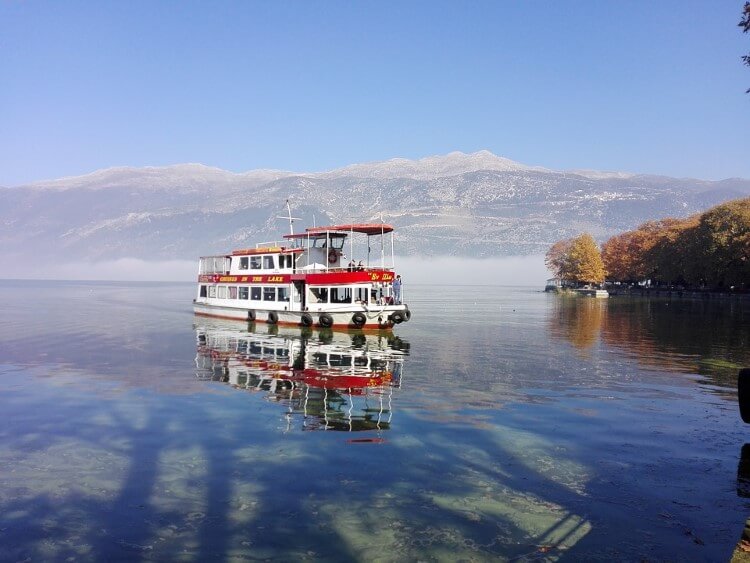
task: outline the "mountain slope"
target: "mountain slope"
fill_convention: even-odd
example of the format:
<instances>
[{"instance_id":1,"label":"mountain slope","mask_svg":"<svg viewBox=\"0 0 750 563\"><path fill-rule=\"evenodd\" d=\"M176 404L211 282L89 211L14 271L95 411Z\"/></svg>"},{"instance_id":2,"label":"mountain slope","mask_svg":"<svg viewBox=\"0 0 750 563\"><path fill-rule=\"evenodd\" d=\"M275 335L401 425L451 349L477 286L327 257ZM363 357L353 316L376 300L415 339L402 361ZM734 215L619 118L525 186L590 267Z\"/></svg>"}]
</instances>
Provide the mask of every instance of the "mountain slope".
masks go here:
<instances>
[{"instance_id":1,"label":"mountain slope","mask_svg":"<svg viewBox=\"0 0 750 563\"><path fill-rule=\"evenodd\" d=\"M750 181L736 178L718 182L596 171L563 172L528 166L483 151L469 155L458 153L412 161L403 159L355 165L324 173L304 174L267 170L237 174L197 164L141 168L113 168L78 177L43 182L21 187L0 189L0 256L6 260L82 261L133 257L147 259L189 259L276 238L288 227L277 216L285 214L284 201L290 199L295 216L304 218L300 227L316 223L384 220L396 224L399 250L413 255L457 254L469 256L517 255L544 252L553 241L587 230L600 240L650 219L693 214L722 201L750 194Z\"/></svg>"}]
</instances>

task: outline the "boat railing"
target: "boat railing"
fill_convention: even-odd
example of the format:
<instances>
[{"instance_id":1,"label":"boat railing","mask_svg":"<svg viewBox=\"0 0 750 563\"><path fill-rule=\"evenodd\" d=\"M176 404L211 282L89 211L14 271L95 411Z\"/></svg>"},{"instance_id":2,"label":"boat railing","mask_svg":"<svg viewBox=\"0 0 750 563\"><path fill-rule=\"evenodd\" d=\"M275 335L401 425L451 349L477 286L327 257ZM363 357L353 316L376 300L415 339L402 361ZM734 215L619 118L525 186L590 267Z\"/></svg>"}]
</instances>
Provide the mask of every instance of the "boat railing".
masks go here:
<instances>
[{"instance_id":1,"label":"boat railing","mask_svg":"<svg viewBox=\"0 0 750 563\"><path fill-rule=\"evenodd\" d=\"M393 268L381 267L368 267L351 269L347 266L327 267L324 265L319 265L316 267L304 267L300 268L300 271L310 273L310 272L315 273L326 272L330 273L351 272L394 272Z\"/></svg>"},{"instance_id":2,"label":"boat railing","mask_svg":"<svg viewBox=\"0 0 750 563\"><path fill-rule=\"evenodd\" d=\"M274 248L289 247L289 243L286 241L271 241L258 243L255 246L256 249L265 248Z\"/></svg>"}]
</instances>

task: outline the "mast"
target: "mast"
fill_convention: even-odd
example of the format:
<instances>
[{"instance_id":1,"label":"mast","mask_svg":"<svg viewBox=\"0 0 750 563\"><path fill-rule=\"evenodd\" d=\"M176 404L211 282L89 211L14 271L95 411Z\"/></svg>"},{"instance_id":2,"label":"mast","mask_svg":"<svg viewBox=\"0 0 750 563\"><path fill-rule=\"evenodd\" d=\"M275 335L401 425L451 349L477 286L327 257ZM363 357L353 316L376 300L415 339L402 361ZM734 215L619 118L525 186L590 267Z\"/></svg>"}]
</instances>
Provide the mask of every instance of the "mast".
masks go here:
<instances>
[{"instance_id":1,"label":"mast","mask_svg":"<svg viewBox=\"0 0 750 563\"><path fill-rule=\"evenodd\" d=\"M289 199L287 199L285 203L287 208L287 216L277 216L276 218L282 219L286 219L289 221L290 235L294 235L293 224L294 220L298 220L301 218L292 217Z\"/></svg>"}]
</instances>

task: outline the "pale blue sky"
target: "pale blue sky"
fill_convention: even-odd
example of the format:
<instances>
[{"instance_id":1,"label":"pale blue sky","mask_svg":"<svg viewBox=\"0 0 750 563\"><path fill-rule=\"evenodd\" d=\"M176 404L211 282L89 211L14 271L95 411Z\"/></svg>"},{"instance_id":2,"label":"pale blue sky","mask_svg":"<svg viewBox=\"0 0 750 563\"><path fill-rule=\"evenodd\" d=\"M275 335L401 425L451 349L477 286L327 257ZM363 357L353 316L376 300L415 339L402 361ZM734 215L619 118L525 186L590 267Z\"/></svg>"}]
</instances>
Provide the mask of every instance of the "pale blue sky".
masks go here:
<instances>
[{"instance_id":1,"label":"pale blue sky","mask_svg":"<svg viewBox=\"0 0 750 563\"><path fill-rule=\"evenodd\" d=\"M267 168L317 172L357 162L485 149L524 163L554 168L592 168L716 179L750 174L750 71L739 58L750 51L750 38L738 28L742 0L619 1L365 2L304 1L300 2L48 2L0 1L0 185L11 186L42 179L87 173L99 168L198 162L234 171Z\"/></svg>"}]
</instances>

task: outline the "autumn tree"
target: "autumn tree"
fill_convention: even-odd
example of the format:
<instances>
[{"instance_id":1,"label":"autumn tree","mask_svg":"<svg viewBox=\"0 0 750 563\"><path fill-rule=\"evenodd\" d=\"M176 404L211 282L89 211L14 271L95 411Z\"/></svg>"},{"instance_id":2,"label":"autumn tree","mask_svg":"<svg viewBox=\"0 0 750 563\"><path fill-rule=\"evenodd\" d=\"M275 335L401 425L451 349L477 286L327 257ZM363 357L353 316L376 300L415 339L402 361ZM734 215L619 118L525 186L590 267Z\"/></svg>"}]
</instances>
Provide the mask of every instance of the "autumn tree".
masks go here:
<instances>
[{"instance_id":1,"label":"autumn tree","mask_svg":"<svg viewBox=\"0 0 750 563\"><path fill-rule=\"evenodd\" d=\"M739 200L731 201L713 208L703 214L697 227L697 239L703 252L699 258L705 270L705 277L708 284L716 288L735 286L745 287L750 281L750 197Z\"/></svg>"},{"instance_id":2,"label":"autumn tree","mask_svg":"<svg viewBox=\"0 0 750 563\"><path fill-rule=\"evenodd\" d=\"M717 206L701 214L682 219L669 218L645 223L634 230L610 238L603 246L603 261L612 281L630 282L650 279L656 284L683 285L718 288L736 287L745 288L750 284L750 197Z\"/></svg>"},{"instance_id":3,"label":"autumn tree","mask_svg":"<svg viewBox=\"0 0 750 563\"><path fill-rule=\"evenodd\" d=\"M624 282L636 283L647 278L649 274L649 268L644 259L648 250L653 246L654 242L652 223L647 223L635 230L616 235L605 242L602 248L602 258L605 268L608 273L609 279Z\"/></svg>"},{"instance_id":4,"label":"autumn tree","mask_svg":"<svg viewBox=\"0 0 750 563\"><path fill-rule=\"evenodd\" d=\"M568 279L569 270L568 253L573 239L565 239L557 242L552 245L546 254L545 259L545 264L555 277L562 279Z\"/></svg>"},{"instance_id":5,"label":"autumn tree","mask_svg":"<svg viewBox=\"0 0 750 563\"><path fill-rule=\"evenodd\" d=\"M577 238L559 241L552 246L547 253L545 262L548 268L560 279L581 283L590 283L597 284L603 282L605 277L605 271L600 252L592 236L585 232Z\"/></svg>"},{"instance_id":6,"label":"autumn tree","mask_svg":"<svg viewBox=\"0 0 750 563\"><path fill-rule=\"evenodd\" d=\"M662 283L667 285L693 283L701 278L702 272L698 262L699 249L696 243L696 235L695 231L699 220L698 215L683 219L667 218L654 223L659 226L652 233L652 243L643 255L643 261L649 273L649 277L656 283Z\"/></svg>"},{"instance_id":7,"label":"autumn tree","mask_svg":"<svg viewBox=\"0 0 750 563\"><path fill-rule=\"evenodd\" d=\"M572 240L568 254L568 263L569 269L568 278L574 281L581 283L599 284L603 282L605 278L605 270L600 251L592 236L587 232Z\"/></svg>"}]
</instances>

